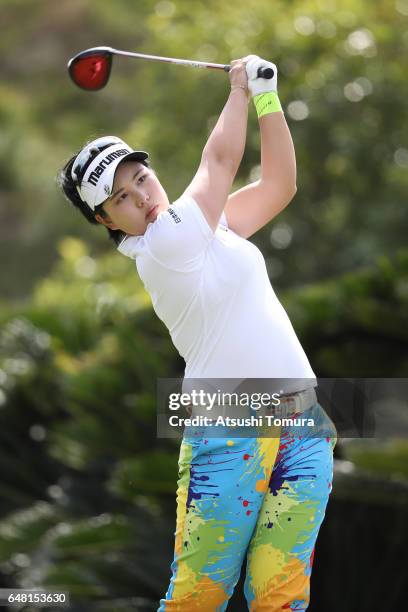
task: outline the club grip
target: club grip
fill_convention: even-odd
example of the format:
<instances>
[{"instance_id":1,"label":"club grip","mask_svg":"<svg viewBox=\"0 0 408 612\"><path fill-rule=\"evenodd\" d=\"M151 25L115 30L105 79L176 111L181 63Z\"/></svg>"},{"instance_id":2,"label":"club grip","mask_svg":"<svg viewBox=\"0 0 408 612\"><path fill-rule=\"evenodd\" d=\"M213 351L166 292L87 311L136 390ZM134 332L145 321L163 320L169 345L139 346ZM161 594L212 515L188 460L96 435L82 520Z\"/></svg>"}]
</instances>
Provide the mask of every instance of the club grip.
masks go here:
<instances>
[{"instance_id":1,"label":"club grip","mask_svg":"<svg viewBox=\"0 0 408 612\"><path fill-rule=\"evenodd\" d=\"M274 71L272 68L268 67L266 68L259 68L257 73L257 77L260 78L268 79L272 79L274 75Z\"/></svg>"},{"instance_id":2,"label":"club grip","mask_svg":"<svg viewBox=\"0 0 408 612\"><path fill-rule=\"evenodd\" d=\"M257 72L257 78L272 79L274 76L274 71L272 68L268 67L266 68L259 68ZM231 68L231 65L225 65L223 68L225 72L229 72Z\"/></svg>"}]
</instances>

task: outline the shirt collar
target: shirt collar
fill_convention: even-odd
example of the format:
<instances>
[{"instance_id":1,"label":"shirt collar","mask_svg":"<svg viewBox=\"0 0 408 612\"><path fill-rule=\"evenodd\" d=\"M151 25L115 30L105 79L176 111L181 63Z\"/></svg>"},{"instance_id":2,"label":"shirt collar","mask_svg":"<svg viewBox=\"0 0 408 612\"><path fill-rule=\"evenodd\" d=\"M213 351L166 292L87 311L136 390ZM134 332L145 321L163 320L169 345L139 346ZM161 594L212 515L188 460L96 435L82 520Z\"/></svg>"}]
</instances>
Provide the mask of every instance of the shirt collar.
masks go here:
<instances>
[{"instance_id":1,"label":"shirt collar","mask_svg":"<svg viewBox=\"0 0 408 612\"><path fill-rule=\"evenodd\" d=\"M117 248L119 252L133 259L136 259L136 254L139 243L143 236L126 236L120 243Z\"/></svg>"}]
</instances>

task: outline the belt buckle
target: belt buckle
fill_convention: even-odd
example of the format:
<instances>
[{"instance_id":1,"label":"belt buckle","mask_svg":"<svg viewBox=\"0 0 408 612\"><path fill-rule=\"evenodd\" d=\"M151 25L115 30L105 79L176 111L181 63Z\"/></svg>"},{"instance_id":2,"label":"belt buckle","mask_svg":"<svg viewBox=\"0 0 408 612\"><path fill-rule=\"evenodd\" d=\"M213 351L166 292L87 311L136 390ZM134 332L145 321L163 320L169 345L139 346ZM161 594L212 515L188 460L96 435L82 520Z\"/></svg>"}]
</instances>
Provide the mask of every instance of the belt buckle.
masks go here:
<instances>
[{"instance_id":1,"label":"belt buckle","mask_svg":"<svg viewBox=\"0 0 408 612\"><path fill-rule=\"evenodd\" d=\"M292 394L287 394L285 401L288 405L286 410L285 415L289 417L295 414L300 413L304 410L305 401L307 398L304 391L299 391Z\"/></svg>"},{"instance_id":2,"label":"belt buckle","mask_svg":"<svg viewBox=\"0 0 408 612\"><path fill-rule=\"evenodd\" d=\"M283 417L290 417L295 412L294 408L296 408L296 399L294 396L288 395L280 399L280 405Z\"/></svg>"}]
</instances>

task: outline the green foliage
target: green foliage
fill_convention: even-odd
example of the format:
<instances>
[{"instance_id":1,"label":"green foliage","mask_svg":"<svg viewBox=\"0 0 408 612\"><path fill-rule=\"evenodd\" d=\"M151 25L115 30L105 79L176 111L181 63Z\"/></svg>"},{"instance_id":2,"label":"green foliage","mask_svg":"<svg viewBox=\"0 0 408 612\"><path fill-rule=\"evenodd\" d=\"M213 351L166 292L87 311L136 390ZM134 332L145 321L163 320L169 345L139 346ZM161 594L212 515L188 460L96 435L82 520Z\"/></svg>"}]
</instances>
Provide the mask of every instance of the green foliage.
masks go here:
<instances>
[{"instance_id":1,"label":"green foliage","mask_svg":"<svg viewBox=\"0 0 408 612\"><path fill-rule=\"evenodd\" d=\"M285 293L282 300L302 340L317 376L362 377L406 377L408 373L408 364L406 347L408 336L408 252L402 249L394 258L378 257L375 266L346 274L340 277L314 285L308 285L301 289Z\"/></svg>"},{"instance_id":2,"label":"green foliage","mask_svg":"<svg viewBox=\"0 0 408 612\"><path fill-rule=\"evenodd\" d=\"M348 459L361 468L370 472L378 477L386 476L394 480L403 479L408 480L408 446L405 440L395 440L391 441L386 441L380 444L378 442L370 448L365 445L354 443L347 452Z\"/></svg>"},{"instance_id":3,"label":"green foliage","mask_svg":"<svg viewBox=\"0 0 408 612\"><path fill-rule=\"evenodd\" d=\"M135 496L139 490L156 494L170 493L174 493L174 483L177 478L177 462L167 452L157 451L145 453L141 456L124 461L117 465L117 471L112 474L111 490L131 501Z\"/></svg>"},{"instance_id":4,"label":"green foliage","mask_svg":"<svg viewBox=\"0 0 408 612\"><path fill-rule=\"evenodd\" d=\"M20 554L32 551L38 546L38 541L45 535L48 530L58 522L58 518L54 508L49 504L42 502L37 502L32 507L16 512L6 519L3 520L0 525L0 539L1 543L0 552L0 556L1 562L6 562L17 550Z\"/></svg>"}]
</instances>

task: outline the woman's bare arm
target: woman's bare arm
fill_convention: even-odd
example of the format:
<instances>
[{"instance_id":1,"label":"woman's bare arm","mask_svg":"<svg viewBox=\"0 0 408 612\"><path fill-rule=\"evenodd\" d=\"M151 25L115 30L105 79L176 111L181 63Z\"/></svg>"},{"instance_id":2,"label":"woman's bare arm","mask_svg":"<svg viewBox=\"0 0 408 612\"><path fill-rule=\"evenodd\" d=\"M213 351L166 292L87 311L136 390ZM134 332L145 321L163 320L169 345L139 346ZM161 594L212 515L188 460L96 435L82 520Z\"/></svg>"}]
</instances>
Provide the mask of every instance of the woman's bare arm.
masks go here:
<instances>
[{"instance_id":1,"label":"woman's bare arm","mask_svg":"<svg viewBox=\"0 0 408 612\"><path fill-rule=\"evenodd\" d=\"M296 192L296 160L294 147L291 135L283 112L279 111L262 116L259 121L261 140L261 179L242 188L229 196L225 209L228 224L233 231L245 238L249 237L273 219L278 213L282 211L293 198Z\"/></svg>"},{"instance_id":2,"label":"woman's bare arm","mask_svg":"<svg viewBox=\"0 0 408 612\"><path fill-rule=\"evenodd\" d=\"M231 91L223 110L203 150L201 161L197 172L185 193L192 196L201 208L210 226L215 230L224 208L244 152L246 138L248 111L247 77L244 60L236 60L232 63L232 69L230 73Z\"/></svg>"}]
</instances>

